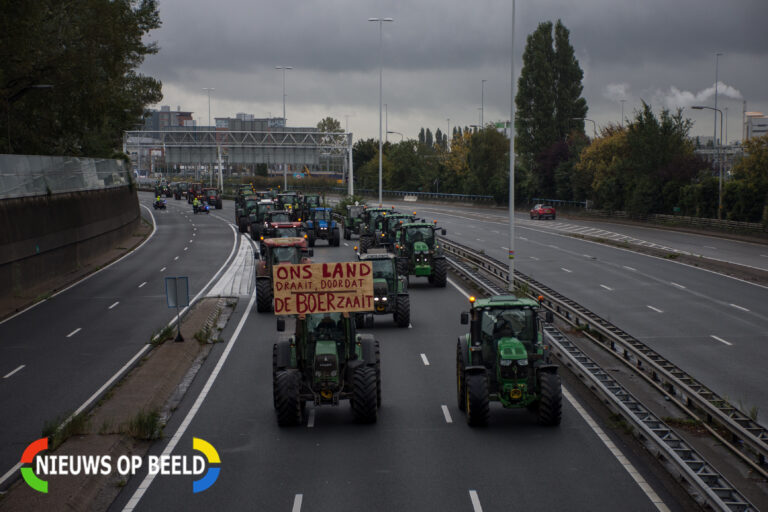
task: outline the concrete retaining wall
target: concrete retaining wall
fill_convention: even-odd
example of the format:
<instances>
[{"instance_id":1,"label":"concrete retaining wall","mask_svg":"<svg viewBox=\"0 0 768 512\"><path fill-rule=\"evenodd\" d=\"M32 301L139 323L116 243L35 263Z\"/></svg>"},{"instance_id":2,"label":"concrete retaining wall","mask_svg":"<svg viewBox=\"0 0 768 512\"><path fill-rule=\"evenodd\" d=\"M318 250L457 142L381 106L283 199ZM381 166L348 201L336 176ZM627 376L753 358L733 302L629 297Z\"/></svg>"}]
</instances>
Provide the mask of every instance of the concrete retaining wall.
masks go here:
<instances>
[{"instance_id":1,"label":"concrete retaining wall","mask_svg":"<svg viewBox=\"0 0 768 512\"><path fill-rule=\"evenodd\" d=\"M10 294L17 295L62 275L76 271L89 260L113 248L114 244L132 234L140 224L140 209L135 188L127 186L122 187L0 200L0 295Z\"/></svg>"}]
</instances>

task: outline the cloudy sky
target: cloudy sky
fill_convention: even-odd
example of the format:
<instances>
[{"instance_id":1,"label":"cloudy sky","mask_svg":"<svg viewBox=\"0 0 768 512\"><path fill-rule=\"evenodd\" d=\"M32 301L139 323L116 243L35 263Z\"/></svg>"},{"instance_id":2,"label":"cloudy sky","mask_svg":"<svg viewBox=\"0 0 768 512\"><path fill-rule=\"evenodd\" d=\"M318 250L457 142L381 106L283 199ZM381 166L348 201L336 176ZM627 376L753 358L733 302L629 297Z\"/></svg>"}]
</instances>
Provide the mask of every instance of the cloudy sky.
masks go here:
<instances>
[{"instance_id":1,"label":"cloudy sky","mask_svg":"<svg viewBox=\"0 0 768 512\"><path fill-rule=\"evenodd\" d=\"M162 28L149 34L161 52L148 58L140 70L163 81L164 105L194 111L194 118L206 125L209 105L204 87L211 87L211 118L247 112L261 117L282 115L282 73L275 66L293 66L286 74L286 116L290 126L313 126L327 114L345 123L357 138L378 137L379 24L367 21L371 17L393 17L394 21L383 25L384 101L388 106L388 129L415 138L421 126L445 129L449 126L478 124L481 104L481 80L485 80L484 121L509 119L510 87L511 0L421 0L415 1L331 0L159 0ZM583 95L589 106L588 116L600 126L620 122L622 98L627 118L643 99L656 109L714 104L715 53L720 51L718 108L727 108L727 140L741 138L743 100L747 101L747 111L768 111L768 0L517 0L514 33L516 73L518 77L526 38L542 21L561 19L571 33L571 41L585 75ZM713 135L714 113L685 110L695 122L693 134Z\"/></svg>"}]
</instances>

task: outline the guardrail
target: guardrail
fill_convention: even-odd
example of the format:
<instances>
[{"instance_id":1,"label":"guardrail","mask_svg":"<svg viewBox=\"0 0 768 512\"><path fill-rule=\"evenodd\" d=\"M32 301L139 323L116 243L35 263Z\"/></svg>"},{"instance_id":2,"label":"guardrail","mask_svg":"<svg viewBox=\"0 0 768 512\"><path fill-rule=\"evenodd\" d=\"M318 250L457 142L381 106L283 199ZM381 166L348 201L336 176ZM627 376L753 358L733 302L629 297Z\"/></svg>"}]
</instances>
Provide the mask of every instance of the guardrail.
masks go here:
<instances>
[{"instance_id":1,"label":"guardrail","mask_svg":"<svg viewBox=\"0 0 768 512\"><path fill-rule=\"evenodd\" d=\"M640 342L590 311L542 284L517 271L514 278L534 295L543 295L545 306L567 322L584 330L591 338L616 355L662 392L670 395L681 408L696 418L695 409L705 414L708 429L763 476L768 476L765 468L768 451L768 435L764 428L687 374ZM571 365L578 365L583 380L589 374L591 388L600 387L602 395L614 401L617 410L657 446L656 454L667 453L666 459L678 467L678 475L699 490L693 494L717 508L727 510L756 510L722 476L718 474L689 446L675 435L670 428L642 407L626 406L631 396L624 388L608 380L600 368L571 344L560 343L558 349ZM508 270L506 265L473 249L440 237L440 242L447 253L461 259L448 258L449 263L462 275L470 279L489 294L507 293L491 277L508 284ZM717 431L717 427L724 429L729 435L727 440ZM558 338L550 332L549 338Z\"/></svg>"}]
</instances>

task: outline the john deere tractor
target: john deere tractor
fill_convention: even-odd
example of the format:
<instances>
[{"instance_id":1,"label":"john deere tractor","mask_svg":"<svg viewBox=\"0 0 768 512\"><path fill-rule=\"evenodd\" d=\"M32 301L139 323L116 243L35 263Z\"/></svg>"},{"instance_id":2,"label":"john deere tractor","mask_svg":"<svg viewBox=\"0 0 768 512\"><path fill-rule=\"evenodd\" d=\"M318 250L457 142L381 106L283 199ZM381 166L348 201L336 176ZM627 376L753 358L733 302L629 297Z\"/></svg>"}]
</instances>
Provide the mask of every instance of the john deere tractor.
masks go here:
<instances>
[{"instance_id":1,"label":"john deere tractor","mask_svg":"<svg viewBox=\"0 0 768 512\"><path fill-rule=\"evenodd\" d=\"M308 235L309 245L312 248L315 244L316 240L321 239L328 241L329 246L340 246L340 228L336 221L332 219L332 209L324 207L322 208L310 208L309 216L304 223L304 228Z\"/></svg>"},{"instance_id":2,"label":"john deere tractor","mask_svg":"<svg viewBox=\"0 0 768 512\"><path fill-rule=\"evenodd\" d=\"M363 212L359 233L360 237L359 246L361 252L367 252L368 249L375 246L375 238L380 236L382 228L382 222L385 215L396 213L393 209L383 208L384 207L370 208L366 207Z\"/></svg>"},{"instance_id":3,"label":"john deere tractor","mask_svg":"<svg viewBox=\"0 0 768 512\"><path fill-rule=\"evenodd\" d=\"M345 240L350 240L352 235L356 234L360 235L360 230L363 218L363 213L365 209L364 205L355 204L346 206L346 215L343 219L343 229L344 233L343 236Z\"/></svg>"},{"instance_id":4,"label":"john deere tractor","mask_svg":"<svg viewBox=\"0 0 768 512\"><path fill-rule=\"evenodd\" d=\"M261 258L256 267L256 295L258 312L272 312L274 308L273 297L273 267L277 265L288 264L310 263L309 258L313 257L313 251L307 247L305 238L274 238L266 239L261 242Z\"/></svg>"},{"instance_id":5,"label":"john deere tractor","mask_svg":"<svg viewBox=\"0 0 768 512\"><path fill-rule=\"evenodd\" d=\"M445 229L438 228L435 223L431 224L424 222L413 222L400 225L399 230L396 235L395 246L395 253L397 257L398 273L408 276L410 275L427 277L430 283L437 287L445 287L447 278L447 263L436 237L436 231L440 230L442 235L446 234Z\"/></svg>"},{"instance_id":6,"label":"john deere tractor","mask_svg":"<svg viewBox=\"0 0 768 512\"><path fill-rule=\"evenodd\" d=\"M360 261L371 261L373 273L374 309L373 313L358 313L358 318L365 326L373 326L373 315L393 314L394 320L399 327L408 327L410 323L410 310L409 297L406 276L398 275L394 256L383 249L371 249L368 253L358 254Z\"/></svg>"},{"instance_id":7,"label":"john deere tractor","mask_svg":"<svg viewBox=\"0 0 768 512\"><path fill-rule=\"evenodd\" d=\"M295 333L287 339L279 340L273 347L273 397L279 426L301 425L306 402L311 401L315 406L328 405L338 405L341 400L349 399L353 416L359 423L373 423L377 421L378 409L381 403L379 343L370 335L356 333L354 324L349 313L320 313L299 316L296 320ZM278 331L285 331L285 320L281 317L277 319Z\"/></svg>"},{"instance_id":8,"label":"john deere tractor","mask_svg":"<svg viewBox=\"0 0 768 512\"><path fill-rule=\"evenodd\" d=\"M239 232L244 233L248 231L249 225L249 214L255 209L259 201L258 197L254 195L241 196L236 202L235 209L235 220L239 230Z\"/></svg>"},{"instance_id":9,"label":"john deere tractor","mask_svg":"<svg viewBox=\"0 0 768 512\"><path fill-rule=\"evenodd\" d=\"M388 251L394 251L394 247L399 229L404 224L415 222L415 212L410 214L395 212L397 213L389 213L382 218L381 227L381 231L374 241L376 247L384 247Z\"/></svg>"},{"instance_id":10,"label":"john deere tractor","mask_svg":"<svg viewBox=\"0 0 768 512\"><path fill-rule=\"evenodd\" d=\"M489 405L491 401L499 401L506 408L526 408L537 413L539 422L545 425L559 425L561 421L562 392L558 366L550 362L549 354L542 340L543 323L540 314L540 304L535 300L508 295L503 295L477 300L470 298L470 311L461 313L461 324L470 324L470 332L458 338L456 366L458 407L465 411L468 423L473 426L487 425L489 417ZM545 321L552 322L552 313L548 310Z\"/></svg>"}]
</instances>

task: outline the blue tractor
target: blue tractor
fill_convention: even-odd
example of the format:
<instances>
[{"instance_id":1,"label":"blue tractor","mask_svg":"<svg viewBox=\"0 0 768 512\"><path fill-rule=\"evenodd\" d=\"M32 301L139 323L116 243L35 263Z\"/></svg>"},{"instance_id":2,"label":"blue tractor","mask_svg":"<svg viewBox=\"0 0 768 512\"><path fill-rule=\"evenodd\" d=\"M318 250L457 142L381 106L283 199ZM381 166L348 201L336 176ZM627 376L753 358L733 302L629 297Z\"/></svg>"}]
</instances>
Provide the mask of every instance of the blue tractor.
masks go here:
<instances>
[{"instance_id":1,"label":"blue tractor","mask_svg":"<svg viewBox=\"0 0 768 512\"><path fill-rule=\"evenodd\" d=\"M327 240L330 246L338 247L340 244L340 229L338 223L332 219L332 209L325 207L319 207L315 208L311 208L309 212L309 216L304 223L305 232L307 233L309 246L314 247L316 239L322 239Z\"/></svg>"}]
</instances>

